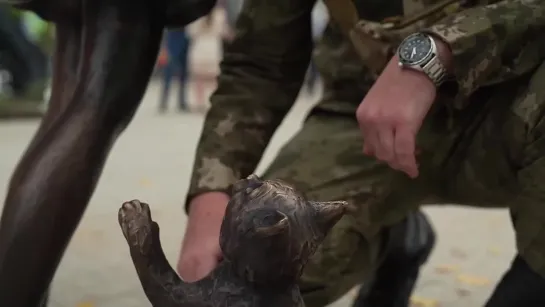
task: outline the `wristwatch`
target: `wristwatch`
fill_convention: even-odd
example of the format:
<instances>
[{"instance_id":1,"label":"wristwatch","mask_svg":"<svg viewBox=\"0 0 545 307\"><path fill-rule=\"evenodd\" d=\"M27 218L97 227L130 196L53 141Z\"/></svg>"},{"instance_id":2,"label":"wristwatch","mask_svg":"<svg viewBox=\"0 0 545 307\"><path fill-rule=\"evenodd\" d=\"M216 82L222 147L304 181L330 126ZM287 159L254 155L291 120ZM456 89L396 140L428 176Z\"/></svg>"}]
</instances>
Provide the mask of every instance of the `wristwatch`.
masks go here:
<instances>
[{"instance_id":1,"label":"wristwatch","mask_svg":"<svg viewBox=\"0 0 545 307\"><path fill-rule=\"evenodd\" d=\"M447 75L447 70L439 58L436 44L432 36L421 32L412 34L404 39L399 46L397 53L399 61L398 65L403 68L413 69L425 73L438 88L445 80Z\"/></svg>"}]
</instances>

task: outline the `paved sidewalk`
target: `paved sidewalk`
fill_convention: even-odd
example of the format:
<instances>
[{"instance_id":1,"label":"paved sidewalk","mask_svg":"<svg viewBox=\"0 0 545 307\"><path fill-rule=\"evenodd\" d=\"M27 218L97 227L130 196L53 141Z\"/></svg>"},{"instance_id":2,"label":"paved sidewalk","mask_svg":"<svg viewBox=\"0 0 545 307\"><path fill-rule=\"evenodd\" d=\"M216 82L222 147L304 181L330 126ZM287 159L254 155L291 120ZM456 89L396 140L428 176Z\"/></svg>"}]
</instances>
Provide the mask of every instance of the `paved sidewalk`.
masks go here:
<instances>
[{"instance_id":1,"label":"paved sidewalk","mask_svg":"<svg viewBox=\"0 0 545 307\"><path fill-rule=\"evenodd\" d=\"M52 293L52 307L86 306L117 307L139 307L150 306L143 294L129 256L127 247L117 223L117 211L122 201L137 198L151 203L154 217L161 226L161 238L168 258L174 265L185 224L182 202L186 192L199 131L203 121L202 114L178 114L173 111L164 115L157 114L158 84L154 83L149 88L143 103L134 120L113 148L97 190L65 256L54 281ZM503 210L477 210L443 206L427 208L438 232L438 244L419 281L415 297L415 306L428 307L481 307L513 255L513 235L507 212ZM38 125L36 121L0 122L0 143L2 155L0 162L0 198L5 198L5 188L15 165ZM306 111L315 102L315 97L302 96L275 136L259 169L261 172L283 142L297 130ZM198 56L208 55L211 60L214 55L213 38L202 43L197 52ZM348 306L350 296L338 302L335 306Z\"/></svg>"}]
</instances>

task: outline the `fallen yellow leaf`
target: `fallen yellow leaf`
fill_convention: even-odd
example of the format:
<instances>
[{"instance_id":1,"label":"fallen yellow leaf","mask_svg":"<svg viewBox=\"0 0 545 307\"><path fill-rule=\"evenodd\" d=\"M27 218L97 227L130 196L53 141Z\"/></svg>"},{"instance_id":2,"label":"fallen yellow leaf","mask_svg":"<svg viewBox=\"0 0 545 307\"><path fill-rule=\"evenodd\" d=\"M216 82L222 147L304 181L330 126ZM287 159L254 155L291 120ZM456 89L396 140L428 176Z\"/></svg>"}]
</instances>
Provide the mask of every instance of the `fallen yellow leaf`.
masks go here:
<instances>
[{"instance_id":1,"label":"fallen yellow leaf","mask_svg":"<svg viewBox=\"0 0 545 307\"><path fill-rule=\"evenodd\" d=\"M465 289L458 288L457 290L456 288L456 292L459 297L465 297L470 295L472 293L469 290Z\"/></svg>"},{"instance_id":2,"label":"fallen yellow leaf","mask_svg":"<svg viewBox=\"0 0 545 307\"><path fill-rule=\"evenodd\" d=\"M439 304L437 300L420 297L416 296L412 296L410 300L411 304L411 307L439 307Z\"/></svg>"},{"instance_id":3,"label":"fallen yellow leaf","mask_svg":"<svg viewBox=\"0 0 545 307\"><path fill-rule=\"evenodd\" d=\"M435 271L440 274L448 274L453 272L457 272L459 269L459 267L455 265L440 265L436 267L435 266Z\"/></svg>"},{"instance_id":4,"label":"fallen yellow leaf","mask_svg":"<svg viewBox=\"0 0 545 307\"><path fill-rule=\"evenodd\" d=\"M95 307L95 304L91 302L82 302L80 303L79 303L75 306L78 307Z\"/></svg>"},{"instance_id":5,"label":"fallen yellow leaf","mask_svg":"<svg viewBox=\"0 0 545 307\"><path fill-rule=\"evenodd\" d=\"M457 248L453 248L450 250L450 254L454 257L460 259L466 259L467 257L467 253L460 249Z\"/></svg>"},{"instance_id":6,"label":"fallen yellow leaf","mask_svg":"<svg viewBox=\"0 0 545 307\"><path fill-rule=\"evenodd\" d=\"M457 280L462 283L474 286L483 286L491 284L490 280L484 277L470 275L460 274L462 275L458 275Z\"/></svg>"},{"instance_id":7,"label":"fallen yellow leaf","mask_svg":"<svg viewBox=\"0 0 545 307\"><path fill-rule=\"evenodd\" d=\"M152 182L149 179L143 178L139 181L139 184L143 187L150 187L152 186Z\"/></svg>"},{"instance_id":8,"label":"fallen yellow leaf","mask_svg":"<svg viewBox=\"0 0 545 307\"><path fill-rule=\"evenodd\" d=\"M493 255L496 256L500 255L500 251L499 248L495 247L489 247L487 251L489 251L487 252Z\"/></svg>"},{"instance_id":9,"label":"fallen yellow leaf","mask_svg":"<svg viewBox=\"0 0 545 307\"><path fill-rule=\"evenodd\" d=\"M504 222L503 217L496 217L488 219L488 222L489 226L495 227L502 226Z\"/></svg>"}]
</instances>

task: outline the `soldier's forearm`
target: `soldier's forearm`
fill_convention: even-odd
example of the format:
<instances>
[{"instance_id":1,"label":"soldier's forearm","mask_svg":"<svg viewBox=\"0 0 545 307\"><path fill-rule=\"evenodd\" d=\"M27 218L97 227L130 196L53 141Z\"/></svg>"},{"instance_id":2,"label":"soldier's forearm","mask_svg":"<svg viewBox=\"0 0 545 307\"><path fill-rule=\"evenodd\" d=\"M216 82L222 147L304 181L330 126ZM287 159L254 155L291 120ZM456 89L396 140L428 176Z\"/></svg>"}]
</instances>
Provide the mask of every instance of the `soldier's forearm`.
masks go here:
<instances>
[{"instance_id":1,"label":"soldier's forearm","mask_svg":"<svg viewBox=\"0 0 545 307\"><path fill-rule=\"evenodd\" d=\"M284 112L276 114L270 110L253 106L242 99L241 100L225 101L213 105L207 115L196 154L188 197L188 202L195 196L207 192L218 191L228 193L231 184L253 172L260 160L274 132L284 117Z\"/></svg>"},{"instance_id":2,"label":"soldier's forearm","mask_svg":"<svg viewBox=\"0 0 545 307\"><path fill-rule=\"evenodd\" d=\"M243 56L228 53L222 65L222 72L219 78L218 87L211 98L211 107L207 114L196 154L189 192L189 201L193 196L206 192L215 191L228 192L230 185L238 180L247 176L254 171L275 131L291 108L295 100L301 83L290 81L289 77L283 78L285 83L264 77L259 77L260 72L254 70L260 65L253 63L250 57L239 58ZM275 78L276 72L272 70L268 73Z\"/></svg>"},{"instance_id":3,"label":"soldier's forearm","mask_svg":"<svg viewBox=\"0 0 545 307\"><path fill-rule=\"evenodd\" d=\"M253 172L260 160L273 134L294 103L307 71L313 44L311 37L310 21L314 0L279 0L269 3L258 0L246 0L237 22L234 39L225 53L220 67L221 71L218 81L218 87L211 99L211 108L207 115L195 159L188 200L200 193L211 191L228 191L231 184Z\"/></svg>"},{"instance_id":4,"label":"soldier's forearm","mask_svg":"<svg viewBox=\"0 0 545 307\"><path fill-rule=\"evenodd\" d=\"M452 52L452 71L458 84L458 91L456 101L458 107L463 107L463 101L467 101L466 97L483 85L505 81L525 73L537 67L545 57L545 42L541 36L545 29L545 0L505 0L494 4L472 8L446 18L427 30L447 43ZM513 61L505 61L505 59L513 59Z\"/></svg>"}]
</instances>

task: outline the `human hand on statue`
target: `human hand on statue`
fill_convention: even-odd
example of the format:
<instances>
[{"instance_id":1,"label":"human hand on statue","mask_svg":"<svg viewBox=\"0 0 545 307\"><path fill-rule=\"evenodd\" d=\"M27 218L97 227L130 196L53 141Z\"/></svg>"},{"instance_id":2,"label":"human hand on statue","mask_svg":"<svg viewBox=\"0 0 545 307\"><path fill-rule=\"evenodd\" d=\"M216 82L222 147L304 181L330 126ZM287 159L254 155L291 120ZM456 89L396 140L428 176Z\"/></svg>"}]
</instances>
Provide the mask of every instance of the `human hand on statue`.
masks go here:
<instances>
[{"instance_id":1,"label":"human hand on statue","mask_svg":"<svg viewBox=\"0 0 545 307\"><path fill-rule=\"evenodd\" d=\"M395 55L389 62L386 67L368 92L356 111L356 115L364 140L363 152L387 163L391 168L404 172L413 179L419 175L417 159L416 136L436 97L436 86L424 73L409 69L403 69L398 66L398 59ZM445 43L437 41L437 46L441 60L449 69L450 59L449 49Z\"/></svg>"},{"instance_id":2,"label":"human hand on statue","mask_svg":"<svg viewBox=\"0 0 545 307\"><path fill-rule=\"evenodd\" d=\"M183 280L191 282L202 279L214 269L222 258L222 254L219 243L220 228L225 212L229 198L227 194L219 192L205 193L194 198L189 205L189 216L185 233L177 266L177 270Z\"/></svg>"}]
</instances>

